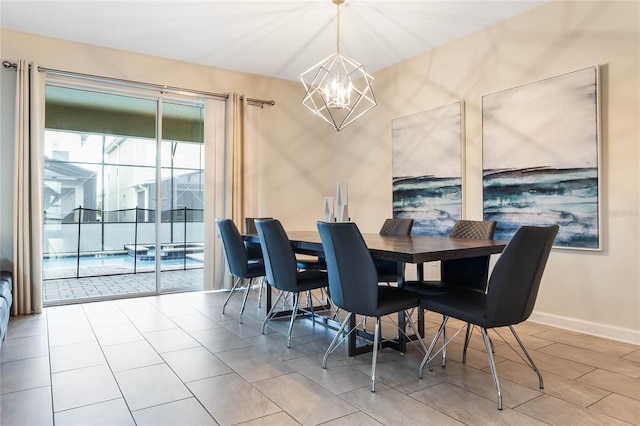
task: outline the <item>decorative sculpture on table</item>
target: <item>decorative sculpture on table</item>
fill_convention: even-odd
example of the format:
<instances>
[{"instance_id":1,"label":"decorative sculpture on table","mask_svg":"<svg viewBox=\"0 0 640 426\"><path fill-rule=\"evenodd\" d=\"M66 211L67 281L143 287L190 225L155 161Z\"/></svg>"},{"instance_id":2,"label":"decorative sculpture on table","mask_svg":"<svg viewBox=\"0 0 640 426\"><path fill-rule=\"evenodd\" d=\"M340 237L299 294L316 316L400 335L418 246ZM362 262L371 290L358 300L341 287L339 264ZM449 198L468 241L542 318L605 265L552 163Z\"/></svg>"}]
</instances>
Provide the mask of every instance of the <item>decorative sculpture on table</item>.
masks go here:
<instances>
[{"instance_id":1,"label":"decorative sculpture on table","mask_svg":"<svg viewBox=\"0 0 640 426\"><path fill-rule=\"evenodd\" d=\"M333 197L324 197L324 218L325 222L334 222L335 218L334 213L334 201Z\"/></svg>"},{"instance_id":2,"label":"decorative sculpture on table","mask_svg":"<svg viewBox=\"0 0 640 426\"><path fill-rule=\"evenodd\" d=\"M339 181L337 184L336 211L336 222L345 222L349 221L348 206L348 186L346 181Z\"/></svg>"}]
</instances>

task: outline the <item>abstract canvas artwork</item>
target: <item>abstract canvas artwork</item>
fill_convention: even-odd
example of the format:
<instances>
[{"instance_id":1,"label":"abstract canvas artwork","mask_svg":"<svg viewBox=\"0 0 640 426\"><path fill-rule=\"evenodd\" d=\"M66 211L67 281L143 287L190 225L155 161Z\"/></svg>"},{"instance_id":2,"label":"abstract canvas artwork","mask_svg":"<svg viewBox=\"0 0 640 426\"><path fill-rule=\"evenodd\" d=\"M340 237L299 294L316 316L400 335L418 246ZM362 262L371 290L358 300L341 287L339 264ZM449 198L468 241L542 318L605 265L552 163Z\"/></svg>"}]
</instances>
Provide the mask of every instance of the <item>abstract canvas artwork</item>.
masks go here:
<instances>
[{"instance_id":1,"label":"abstract canvas artwork","mask_svg":"<svg viewBox=\"0 0 640 426\"><path fill-rule=\"evenodd\" d=\"M483 181L483 210L484 220L497 220L496 239L509 240L519 226L559 224L560 228L554 247L601 250L600 221L600 168L598 68L595 66L488 95L482 97Z\"/></svg>"},{"instance_id":2,"label":"abstract canvas artwork","mask_svg":"<svg viewBox=\"0 0 640 426\"><path fill-rule=\"evenodd\" d=\"M414 218L413 235L447 236L456 220L461 219L462 209L462 183L463 105L461 101L392 120L392 136L393 218Z\"/></svg>"}]
</instances>

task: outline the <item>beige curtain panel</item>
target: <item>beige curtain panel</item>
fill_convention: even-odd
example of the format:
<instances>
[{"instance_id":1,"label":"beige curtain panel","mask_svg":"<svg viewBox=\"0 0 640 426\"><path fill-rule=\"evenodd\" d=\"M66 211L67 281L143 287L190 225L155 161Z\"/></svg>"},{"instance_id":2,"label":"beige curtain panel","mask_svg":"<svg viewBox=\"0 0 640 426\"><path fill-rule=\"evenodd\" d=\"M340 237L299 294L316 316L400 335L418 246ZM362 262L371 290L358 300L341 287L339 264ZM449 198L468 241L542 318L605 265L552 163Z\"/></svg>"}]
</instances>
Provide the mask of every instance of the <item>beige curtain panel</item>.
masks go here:
<instances>
[{"instance_id":1,"label":"beige curtain panel","mask_svg":"<svg viewBox=\"0 0 640 426\"><path fill-rule=\"evenodd\" d=\"M44 114L44 105L45 73L39 72L37 64L21 60L17 64L15 131L14 188L13 207L14 211L13 236L13 290L14 302L12 308L12 315L32 314L42 312L42 249L41 242L43 213L42 200L42 193Z\"/></svg>"}]
</instances>

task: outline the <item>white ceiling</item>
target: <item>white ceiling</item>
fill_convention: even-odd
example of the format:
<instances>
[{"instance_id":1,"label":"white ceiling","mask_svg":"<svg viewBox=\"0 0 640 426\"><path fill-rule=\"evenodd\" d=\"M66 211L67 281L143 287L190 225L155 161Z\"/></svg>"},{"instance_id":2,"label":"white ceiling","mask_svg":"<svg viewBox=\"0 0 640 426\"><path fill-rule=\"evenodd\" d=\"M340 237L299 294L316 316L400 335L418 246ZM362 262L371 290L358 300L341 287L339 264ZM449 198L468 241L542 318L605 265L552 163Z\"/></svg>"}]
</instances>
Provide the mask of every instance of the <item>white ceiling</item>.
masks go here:
<instances>
[{"instance_id":1,"label":"white ceiling","mask_svg":"<svg viewBox=\"0 0 640 426\"><path fill-rule=\"evenodd\" d=\"M194 63L292 80L298 80L299 74L336 51L336 6L329 0L246 1L192 0L157 1L153 0L65 1L0 0L0 27L7 29ZM498 22L542 4L547 0L487 1L483 0L455 1L347 0L341 7L341 52L364 64L367 72L371 73Z\"/></svg>"}]
</instances>

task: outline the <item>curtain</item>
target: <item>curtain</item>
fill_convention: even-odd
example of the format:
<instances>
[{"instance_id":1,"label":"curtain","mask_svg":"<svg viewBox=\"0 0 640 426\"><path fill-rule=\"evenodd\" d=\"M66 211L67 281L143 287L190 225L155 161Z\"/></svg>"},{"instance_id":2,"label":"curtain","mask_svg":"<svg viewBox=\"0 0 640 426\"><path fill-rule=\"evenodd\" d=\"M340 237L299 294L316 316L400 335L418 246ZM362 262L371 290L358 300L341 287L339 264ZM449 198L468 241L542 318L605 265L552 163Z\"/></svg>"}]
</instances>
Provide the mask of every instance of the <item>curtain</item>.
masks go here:
<instances>
[{"instance_id":1,"label":"curtain","mask_svg":"<svg viewBox=\"0 0 640 426\"><path fill-rule=\"evenodd\" d=\"M224 195L224 217L232 219L240 231L243 231L245 213L244 208L244 202L245 184L244 180L245 156L245 128L247 108L246 97L236 93L231 93L227 101L226 122L225 155ZM225 273L221 279L221 288L231 288L233 281L229 273ZM226 261L221 269L226 270Z\"/></svg>"},{"instance_id":2,"label":"curtain","mask_svg":"<svg viewBox=\"0 0 640 426\"><path fill-rule=\"evenodd\" d=\"M260 182L260 154L261 150L260 143L262 130L261 125L263 107L250 104L246 110L244 126L244 148L243 152L244 160L244 169L243 178L244 184L243 199L243 209L245 217L261 217L260 210L260 197L261 193L259 184Z\"/></svg>"},{"instance_id":3,"label":"curtain","mask_svg":"<svg viewBox=\"0 0 640 426\"><path fill-rule=\"evenodd\" d=\"M42 148L44 129L44 100L45 78L44 73L39 73L37 63L28 64L26 60L20 60L17 65L15 137L13 220L13 292L14 302L12 308L12 315L30 314L42 312L42 224L43 217L42 192L43 153Z\"/></svg>"},{"instance_id":4,"label":"curtain","mask_svg":"<svg viewBox=\"0 0 640 426\"><path fill-rule=\"evenodd\" d=\"M226 207L227 218L231 218L242 232L244 217L244 164L245 130L246 114L247 106L246 99L247 98L235 93L229 96L228 104L227 145L227 176Z\"/></svg>"},{"instance_id":5,"label":"curtain","mask_svg":"<svg viewBox=\"0 0 640 426\"><path fill-rule=\"evenodd\" d=\"M205 244L205 259L213 259L213 262L205 262L205 289L223 289L232 287L233 281L228 271L221 243L213 224L215 218L231 218L242 233L244 229L244 217L258 215L258 158L260 135L260 112L262 108L250 107L245 96L235 93L229 95L224 113L220 109L207 106L204 110L209 112L205 119L205 143L208 143L206 152L215 153L205 166L205 178L209 188L215 187L215 195L205 198L205 212L213 212L213 218L205 218L205 233L210 236L214 242L210 254ZM221 132L224 130L224 145L218 142L223 139ZM224 129L218 124L224 119ZM215 141L206 135L215 135ZM214 206L211 210L208 206Z\"/></svg>"},{"instance_id":6,"label":"curtain","mask_svg":"<svg viewBox=\"0 0 640 426\"><path fill-rule=\"evenodd\" d=\"M217 236L217 230L215 224L215 218L225 218L225 133L226 101L207 99L205 103L204 138L205 144L205 165L204 169L205 181L204 208L204 230L205 234L204 255L206 260L203 265L204 271L203 290L209 290L220 289L225 280L226 271L225 266L226 261L220 240Z\"/></svg>"},{"instance_id":7,"label":"curtain","mask_svg":"<svg viewBox=\"0 0 640 426\"><path fill-rule=\"evenodd\" d=\"M224 218L231 218L242 233L243 220L244 216L243 205L244 182L243 181L243 160L244 126L246 106L246 102L242 96L236 93L231 93L227 101L226 121L225 156L224 197ZM225 273L221 278L221 284L220 288L231 288L233 283L232 278L229 273ZM226 271L227 266L226 261L221 269Z\"/></svg>"}]
</instances>

